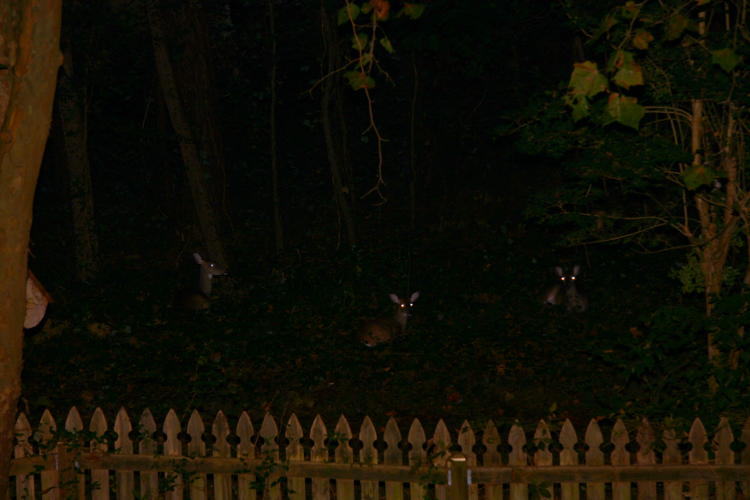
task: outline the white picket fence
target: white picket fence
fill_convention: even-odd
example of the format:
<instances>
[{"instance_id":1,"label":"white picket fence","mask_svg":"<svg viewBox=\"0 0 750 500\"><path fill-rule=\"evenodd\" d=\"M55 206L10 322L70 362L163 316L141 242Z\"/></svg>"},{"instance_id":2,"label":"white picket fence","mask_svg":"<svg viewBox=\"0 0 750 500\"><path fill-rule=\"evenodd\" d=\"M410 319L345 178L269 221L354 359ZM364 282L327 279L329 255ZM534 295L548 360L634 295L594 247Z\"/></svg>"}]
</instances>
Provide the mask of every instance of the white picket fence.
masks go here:
<instances>
[{"instance_id":1,"label":"white picket fence","mask_svg":"<svg viewBox=\"0 0 750 500\"><path fill-rule=\"evenodd\" d=\"M369 500L512 500L547 497L566 500L693 499L739 500L750 496L750 446L738 447L729 421L724 418L710 436L698 418L686 433L663 427L658 436L650 422L642 421L631 435L621 419L605 435L596 420L591 420L581 437L568 420L557 430L541 420L532 434L513 424L503 440L492 420L476 431L466 421L453 434L441 419L429 437L418 419L412 421L405 439L393 417L379 433L369 416L364 418L355 434L345 416L340 417L330 432L320 416L314 419L307 433L293 414L280 431L276 418L266 414L256 432L249 415L243 412L232 426L221 411L208 426L195 410L183 428L176 413L170 410L159 427L150 410L145 410L134 426L125 408L119 411L110 428L103 411L96 409L87 427L74 407L60 429L49 412L44 413L35 432L24 413L17 418L15 457L11 466L15 499L116 499ZM740 443L750 443L750 418L738 430Z\"/></svg>"}]
</instances>

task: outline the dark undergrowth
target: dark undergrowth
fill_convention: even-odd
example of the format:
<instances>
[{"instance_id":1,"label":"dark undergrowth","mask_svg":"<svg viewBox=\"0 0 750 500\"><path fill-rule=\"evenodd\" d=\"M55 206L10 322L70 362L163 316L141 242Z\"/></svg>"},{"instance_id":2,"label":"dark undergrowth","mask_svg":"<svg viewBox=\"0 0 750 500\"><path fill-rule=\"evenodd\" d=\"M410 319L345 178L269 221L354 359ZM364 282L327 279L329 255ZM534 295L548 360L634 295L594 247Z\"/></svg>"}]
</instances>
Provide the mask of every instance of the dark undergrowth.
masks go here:
<instances>
[{"instance_id":1,"label":"dark undergrowth","mask_svg":"<svg viewBox=\"0 0 750 500\"><path fill-rule=\"evenodd\" d=\"M45 407L61 419L73 404L86 414L99 405L111 416L123 405L134 415L149 407L159 419L171 407L182 416L197 408L207 417L221 409L232 417L247 409L256 417L268 411L281 418L293 412L305 419L319 413L330 422L342 413L354 421L368 414L379 423L389 416L407 420L417 417L427 422L442 418L457 426L464 419L479 423L491 417L498 423L567 417L584 424L591 418L644 414L661 417L692 407L698 388L683 387L684 394L674 394L674 379L701 362L675 349L683 369L675 373L669 353L649 354L649 319L658 307L675 303L668 292L675 284L650 278L653 260L599 254L594 262L585 264L590 309L581 315L541 304L540 296L554 261L544 262L519 255L507 243L468 248L448 241L406 253L394 248L371 252L358 251L318 258L297 254L286 263L239 262L229 278L215 283L216 295L209 312L184 312L171 307L174 281L158 273L148 274L148 282L132 283L124 270L52 307L45 328L27 336L22 407L37 418ZM387 310L389 292L403 293L419 289L422 295L407 334L386 345L370 348L357 343L355 332L359 322ZM700 348L700 332L695 337L684 349ZM643 363L662 365L645 369Z\"/></svg>"}]
</instances>

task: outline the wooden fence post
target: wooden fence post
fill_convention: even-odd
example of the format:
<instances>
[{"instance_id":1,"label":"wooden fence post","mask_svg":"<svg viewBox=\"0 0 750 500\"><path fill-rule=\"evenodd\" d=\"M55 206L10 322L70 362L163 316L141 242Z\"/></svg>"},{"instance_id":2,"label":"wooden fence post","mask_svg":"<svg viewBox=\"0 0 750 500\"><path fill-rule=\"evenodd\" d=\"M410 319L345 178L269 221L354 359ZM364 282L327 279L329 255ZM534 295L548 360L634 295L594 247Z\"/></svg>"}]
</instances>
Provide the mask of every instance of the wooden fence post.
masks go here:
<instances>
[{"instance_id":1,"label":"wooden fence post","mask_svg":"<svg viewBox=\"0 0 750 500\"><path fill-rule=\"evenodd\" d=\"M468 500L469 489L468 466L467 458L463 454L457 453L450 456L448 463L448 477L447 500Z\"/></svg>"}]
</instances>

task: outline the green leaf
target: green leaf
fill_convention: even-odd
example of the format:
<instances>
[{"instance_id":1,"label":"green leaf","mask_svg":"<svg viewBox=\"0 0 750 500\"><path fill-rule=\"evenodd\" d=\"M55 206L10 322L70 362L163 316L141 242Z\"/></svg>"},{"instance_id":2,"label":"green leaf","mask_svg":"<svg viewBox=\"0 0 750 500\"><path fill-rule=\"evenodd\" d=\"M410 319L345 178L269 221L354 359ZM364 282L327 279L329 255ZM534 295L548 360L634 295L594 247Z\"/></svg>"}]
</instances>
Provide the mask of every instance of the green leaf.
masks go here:
<instances>
[{"instance_id":1,"label":"green leaf","mask_svg":"<svg viewBox=\"0 0 750 500\"><path fill-rule=\"evenodd\" d=\"M637 49L644 50L648 49L648 44L654 40L654 36L649 32L640 28L636 33L634 37L632 42L633 46Z\"/></svg>"},{"instance_id":2,"label":"green leaf","mask_svg":"<svg viewBox=\"0 0 750 500\"><path fill-rule=\"evenodd\" d=\"M389 53L394 53L394 49L390 41L387 37L381 37L379 40L380 45Z\"/></svg>"},{"instance_id":3,"label":"green leaf","mask_svg":"<svg viewBox=\"0 0 750 500\"><path fill-rule=\"evenodd\" d=\"M366 48L369 38L368 34L364 33L358 33L357 35L352 37L352 48L358 51L362 51Z\"/></svg>"},{"instance_id":4,"label":"green leaf","mask_svg":"<svg viewBox=\"0 0 750 500\"><path fill-rule=\"evenodd\" d=\"M369 75L365 73L360 71L353 70L344 73L344 77L347 79L350 86L353 90L357 90L367 88L375 88L375 82L373 78Z\"/></svg>"},{"instance_id":5,"label":"green leaf","mask_svg":"<svg viewBox=\"0 0 750 500\"><path fill-rule=\"evenodd\" d=\"M689 19L685 16L677 13L668 19L665 35L667 41L678 39L689 25Z\"/></svg>"},{"instance_id":6,"label":"green leaf","mask_svg":"<svg viewBox=\"0 0 750 500\"><path fill-rule=\"evenodd\" d=\"M607 112L614 121L631 128L638 130L639 123L645 114L645 110L641 105L637 104L637 98L625 96L617 93L612 93L609 97L607 105Z\"/></svg>"},{"instance_id":7,"label":"green leaf","mask_svg":"<svg viewBox=\"0 0 750 500\"><path fill-rule=\"evenodd\" d=\"M743 56L739 55L731 48L728 47L723 49L711 51L712 57L712 63L719 65L724 71L728 73L735 69L743 60Z\"/></svg>"},{"instance_id":8,"label":"green leaf","mask_svg":"<svg viewBox=\"0 0 750 500\"><path fill-rule=\"evenodd\" d=\"M353 3L351 3L346 6L339 9L337 16L337 25L342 25L350 20L355 20L358 16L360 12L359 6Z\"/></svg>"},{"instance_id":9,"label":"green leaf","mask_svg":"<svg viewBox=\"0 0 750 500\"><path fill-rule=\"evenodd\" d=\"M587 97L592 97L607 89L607 78L599 72L596 63L586 61L582 63L575 63L568 86L572 94L577 95L583 95Z\"/></svg>"},{"instance_id":10,"label":"green leaf","mask_svg":"<svg viewBox=\"0 0 750 500\"><path fill-rule=\"evenodd\" d=\"M405 2L403 9L399 12L398 16L405 15L413 20L417 19L422 16L425 9L425 4L417 3L409 3Z\"/></svg>"},{"instance_id":11,"label":"green leaf","mask_svg":"<svg viewBox=\"0 0 750 500\"><path fill-rule=\"evenodd\" d=\"M630 0L625 3L625 5L620 8L620 15L624 18L630 20L634 19L639 15L641 6L634 1Z\"/></svg>"},{"instance_id":12,"label":"green leaf","mask_svg":"<svg viewBox=\"0 0 750 500\"><path fill-rule=\"evenodd\" d=\"M702 186L709 185L718 177L718 173L705 165L692 165L681 174L686 187L690 190L694 190Z\"/></svg>"},{"instance_id":13,"label":"green leaf","mask_svg":"<svg viewBox=\"0 0 750 500\"><path fill-rule=\"evenodd\" d=\"M595 41L605 33L609 31L612 27L618 23L616 16L610 13L602 21L602 22L598 28L594 33L591 42Z\"/></svg>"},{"instance_id":14,"label":"green leaf","mask_svg":"<svg viewBox=\"0 0 750 500\"><path fill-rule=\"evenodd\" d=\"M583 96L566 96L566 102L572 109L572 116L574 121L577 122L586 117L590 115L591 110L590 109L589 102L587 98Z\"/></svg>"},{"instance_id":15,"label":"green leaf","mask_svg":"<svg viewBox=\"0 0 750 500\"><path fill-rule=\"evenodd\" d=\"M619 51L615 57L615 65L617 71L613 79L617 85L627 89L633 86L643 85L644 81L641 67L634 61L633 54L627 51Z\"/></svg>"}]
</instances>

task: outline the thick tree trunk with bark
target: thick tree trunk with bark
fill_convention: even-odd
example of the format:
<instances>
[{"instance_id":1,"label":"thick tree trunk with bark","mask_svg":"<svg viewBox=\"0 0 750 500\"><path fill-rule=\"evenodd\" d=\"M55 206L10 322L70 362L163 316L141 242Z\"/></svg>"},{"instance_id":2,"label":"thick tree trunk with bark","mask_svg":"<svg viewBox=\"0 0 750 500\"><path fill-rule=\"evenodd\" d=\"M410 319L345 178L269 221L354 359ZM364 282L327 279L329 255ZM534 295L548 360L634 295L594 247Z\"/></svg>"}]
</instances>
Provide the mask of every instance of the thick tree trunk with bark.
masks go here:
<instances>
[{"instance_id":1,"label":"thick tree trunk with bark","mask_svg":"<svg viewBox=\"0 0 750 500\"><path fill-rule=\"evenodd\" d=\"M215 104L213 56L207 26L207 16L199 0L190 0L186 2L165 2L161 5L163 14L168 16L166 25L177 27L167 33L181 57L174 57L174 63L177 87L190 126L194 136L205 171L213 180L210 191L214 204L217 208L217 223L221 223L221 215L228 213L225 190L226 176L223 137L216 114Z\"/></svg>"},{"instance_id":2,"label":"thick tree trunk with bark","mask_svg":"<svg viewBox=\"0 0 750 500\"><path fill-rule=\"evenodd\" d=\"M212 187L206 184L208 176L204 175L204 170L194 136L179 94L171 60L165 44L165 32L160 12L156 0L149 0L147 4L149 25L151 30L155 61L160 84L174 129L179 141L182 157L185 167L198 223L205 245L212 260L226 267L227 261L223 244L219 237L218 226L218 215L212 202Z\"/></svg>"},{"instance_id":3,"label":"thick tree trunk with bark","mask_svg":"<svg viewBox=\"0 0 750 500\"><path fill-rule=\"evenodd\" d=\"M21 388L23 329L27 272L27 250L31 225L34 191L50 125L58 69L62 60L59 47L61 0L15 0L11 2L0 2L0 146L0 500L8 498L9 471L13 440L16 407Z\"/></svg>"},{"instance_id":4,"label":"thick tree trunk with bark","mask_svg":"<svg viewBox=\"0 0 750 500\"><path fill-rule=\"evenodd\" d=\"M87 124L82 93L74 78L72 52L69 45L64 52L65 57L63 71L60 76L59 93L57 104L57 111L62 132L60 138L68 172L75 256L76 278L84 283L94 278L98 270L98 238L95 230L93 190L88 156L87 133Z\"/></svg>"}]
</instances>

